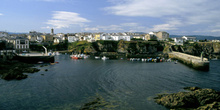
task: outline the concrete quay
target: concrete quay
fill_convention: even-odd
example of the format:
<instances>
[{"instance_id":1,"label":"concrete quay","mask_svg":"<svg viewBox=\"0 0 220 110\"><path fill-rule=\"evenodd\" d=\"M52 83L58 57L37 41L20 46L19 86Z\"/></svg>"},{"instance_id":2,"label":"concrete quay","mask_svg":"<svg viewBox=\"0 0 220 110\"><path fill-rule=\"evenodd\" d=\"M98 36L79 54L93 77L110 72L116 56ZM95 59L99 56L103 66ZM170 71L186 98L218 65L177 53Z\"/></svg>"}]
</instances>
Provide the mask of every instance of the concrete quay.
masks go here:
<instances>
[{"instance_id":1,"label":"concrete quay","mask_svg":"<svg viewBox=\"0 0 220 110\"><path fill-rule=\"evenodd\" d=\"M209 69L209 62L207 58L199 57L191 55L185 54L186 53L175 52L173 51L169 53L169 57L175 59L179 60L178 61L183 63L195 69L200 70L208 71Z\"/></svg>"}]
</instances>

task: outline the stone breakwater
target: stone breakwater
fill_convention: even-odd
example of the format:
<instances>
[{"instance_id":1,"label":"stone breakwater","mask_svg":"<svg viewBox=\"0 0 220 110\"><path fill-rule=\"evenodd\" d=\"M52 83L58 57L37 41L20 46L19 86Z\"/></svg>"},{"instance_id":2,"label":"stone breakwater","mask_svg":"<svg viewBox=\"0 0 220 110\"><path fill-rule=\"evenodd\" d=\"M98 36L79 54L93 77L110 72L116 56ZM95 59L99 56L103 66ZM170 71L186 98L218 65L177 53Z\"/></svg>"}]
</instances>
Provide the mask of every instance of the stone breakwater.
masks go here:
<instances>
[{"instance_id":1,"label":"stone breakwater","mask_svg":"<svg viewBox=\"0 0 220 110\"><path fill-rule=\"evenodd\" d=\"M189 109L206 110L220 110L220 92L218 92L212 89L203 89L196 87L186 87L185 90L189 90L191 92L181 92L170 94L160 94L155 98L155 102L164 106L170 109Z\"/></svg>"},{"instance_id":2,"label":"stone breakwater","mask_svg":"<svg viewBox=\"0 0 220 110\"><path fill-rule=\"evenodd\" d=\"M174 52L169 53L169 57L172 58L176 59L181 62L195 69L201 70L205 70L205 71L209 70L209 62L207 58L202 58L190 55L184 53L176 52L172 51Z\"/></svg>"}]
</instances>

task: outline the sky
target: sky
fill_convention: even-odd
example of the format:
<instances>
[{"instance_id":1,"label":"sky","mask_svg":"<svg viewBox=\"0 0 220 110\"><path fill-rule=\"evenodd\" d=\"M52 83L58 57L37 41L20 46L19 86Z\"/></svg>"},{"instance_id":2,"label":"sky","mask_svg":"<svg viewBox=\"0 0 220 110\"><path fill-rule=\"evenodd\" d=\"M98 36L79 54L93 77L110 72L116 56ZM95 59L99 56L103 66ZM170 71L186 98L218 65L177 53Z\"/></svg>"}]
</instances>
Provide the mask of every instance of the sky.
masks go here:
<instances>
[{"instance_id":1,"label":"sky","mask_svg":"<svg viewBox=\"0 0 220 110\"><path fill-rule=\"evenodd\" d=\"M90 32L105 32L109 33L114 32L143 32L148 33L152 31L156 32L159 31L165 31L173 35L207 35L220 36L220 0L149 0L1 0L0 13L0 31L15 32L24 32L35 31L49 33L52 27L55 33L67 33Z\"/></svg>"}]
</instances>

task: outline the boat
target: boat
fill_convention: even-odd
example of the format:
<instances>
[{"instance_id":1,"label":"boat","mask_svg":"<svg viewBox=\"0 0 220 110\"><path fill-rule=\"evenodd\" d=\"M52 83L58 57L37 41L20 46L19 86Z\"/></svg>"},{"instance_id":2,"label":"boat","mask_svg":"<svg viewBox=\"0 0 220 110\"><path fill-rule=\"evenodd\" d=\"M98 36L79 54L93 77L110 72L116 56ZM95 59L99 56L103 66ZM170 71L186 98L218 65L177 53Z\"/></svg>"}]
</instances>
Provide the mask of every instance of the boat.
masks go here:
<instances>
[{"instance_id":1,"label":"boat","mask_svg":"<svg viewBox=\"0 0 220 110\"><path fill-rule=\"evenodd\" d=\"M100 56L95 56L95 59L100 59Z\"/></svg>"},{"instance_id":2,"label":"boat","mask_svg":"<svg viewBox=\"0 0 220 110\"><path fill-rule=\"evenodd\" d=\"M104 56L103 55L102 60L105 60L110 59L108 57Z\"/></svg>"},{"instance_id":3,"label":"boat","mask_svg":"<svg viewBox=\"0 0 220 110\"><path fill-rule=\"evenodd\" d=\"M177 64L178 60L177 61L176 59L175 64Z\"/></svg>"},{"instance_id":4,"label":"boat","mask_svg":"<svg viewBox=\"0 0 220 110\"><path fill-rule=\"evenodd\" d=\"M74 54L69 56L73 59L83 59L83 58L80 54L76 55L78 54Z\"/></svg>"},{"instance_id":5,"label":"boat","mask_svg":"<svg viewBox=\"0 0 220 110\"><path fill-rule=\"evenodd\" d=\"M13 60L15 60L27 63L51 63L49 62L54 63L55 61L55 59L53 55L49 55L39 54L28 54L24 56L25 55L21 55L14 53Z\"/></svg>"}]
</instances>

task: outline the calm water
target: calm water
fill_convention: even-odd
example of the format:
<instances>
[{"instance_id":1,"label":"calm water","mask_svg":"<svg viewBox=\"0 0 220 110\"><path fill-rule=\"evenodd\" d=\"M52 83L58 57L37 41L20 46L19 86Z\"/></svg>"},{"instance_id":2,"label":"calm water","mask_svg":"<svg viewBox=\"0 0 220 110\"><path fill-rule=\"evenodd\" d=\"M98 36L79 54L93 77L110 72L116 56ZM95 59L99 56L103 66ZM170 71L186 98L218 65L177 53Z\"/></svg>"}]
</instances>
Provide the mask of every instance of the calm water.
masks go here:
<instances>
[{"instance_id":1,"label":"calm water","mask_svg":"<svg viewBox=\"0 0 220 110\"><path fill-rule=\"evenodd\" d=\"M132 62L124 60L108 60L104 61L100 60L71 60L68 55L61 55L55 57L59 64L52 65L44 67L38 67L42 70L39 73L29 74L29 78L19 81L14 80L10 81L0 80L0 110L15 110L46 109L52 110L56 109L77 110L86 103L91 101L97 97L101 98L106 105L104 108L116 110L166 110L166 108L155 103L153 99L158 93L171 93L183 91L182 87L191 86L196 86L204 88L211 88L220 91L220 61L210 61L210 71L208 72L197 71L179 63L175 65L173 62L153 63ZM50 71L43 71L46 69Z\"/></svg>"}]
</instances>

